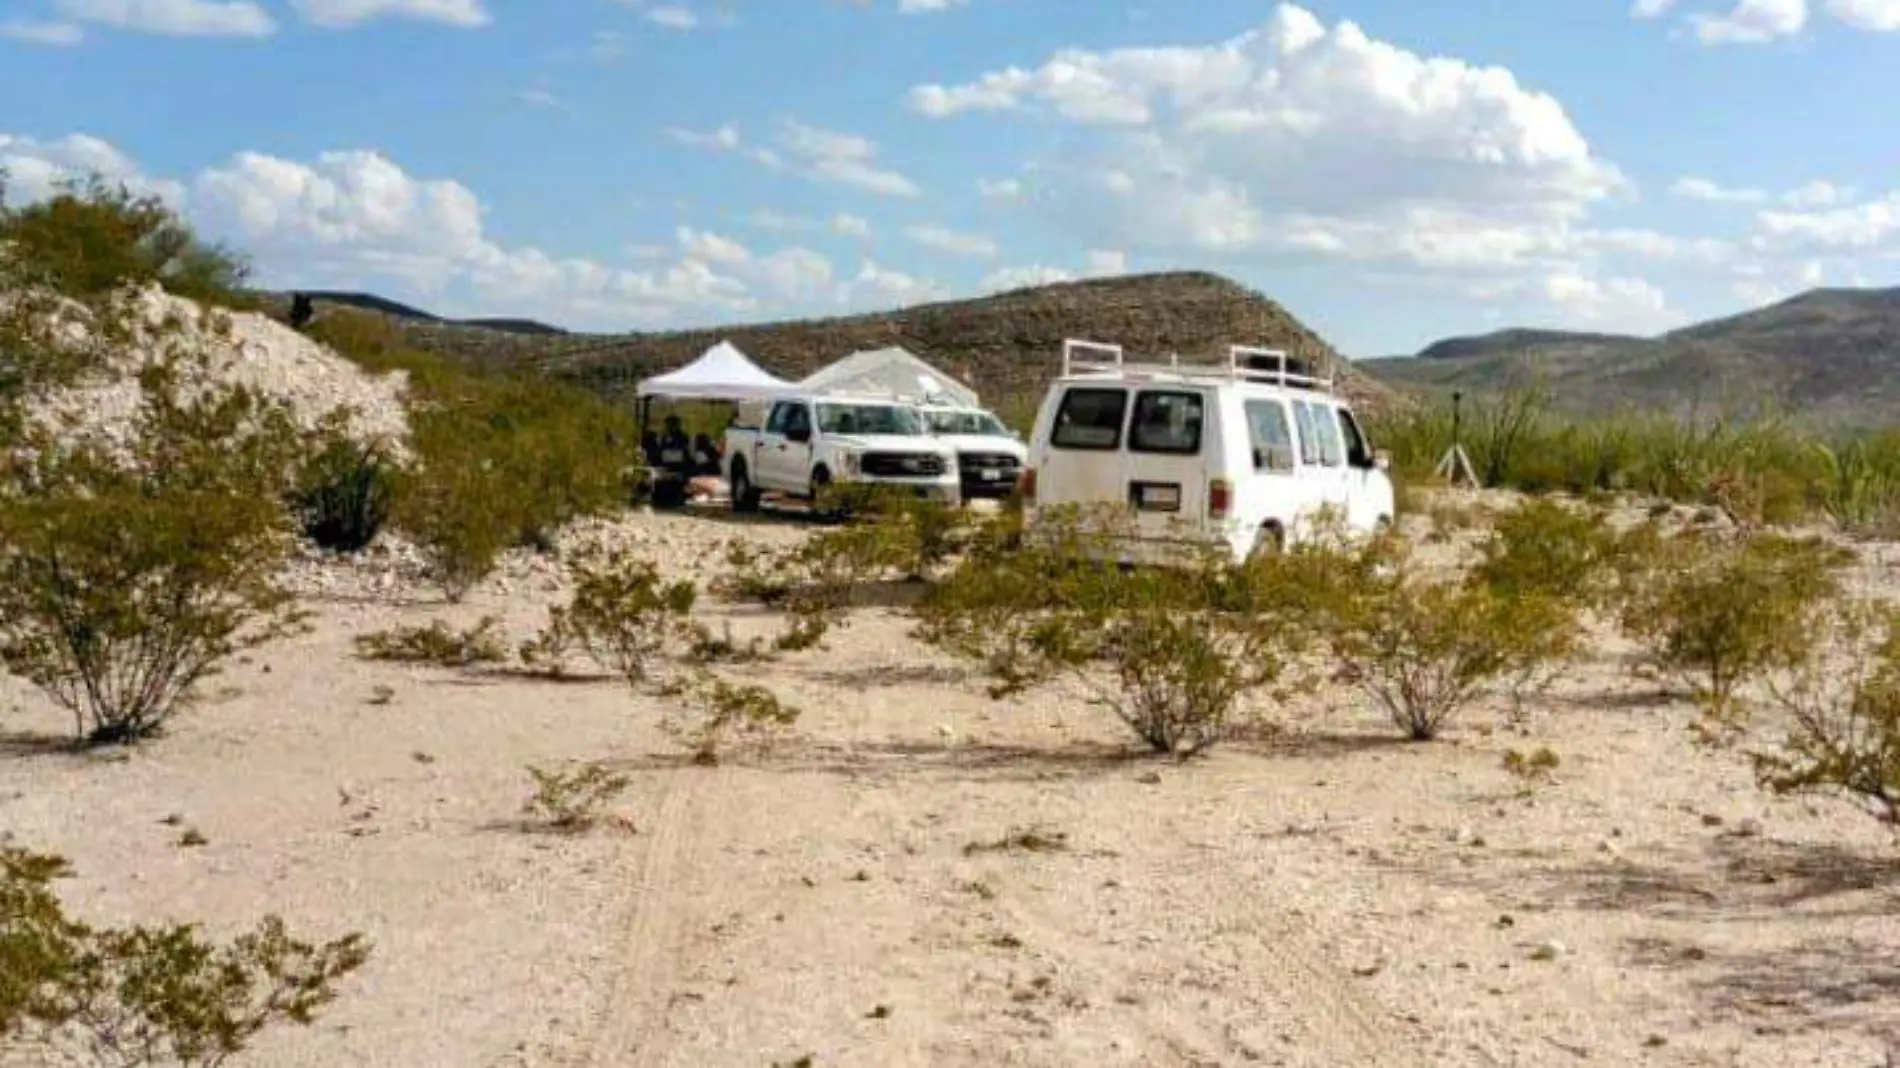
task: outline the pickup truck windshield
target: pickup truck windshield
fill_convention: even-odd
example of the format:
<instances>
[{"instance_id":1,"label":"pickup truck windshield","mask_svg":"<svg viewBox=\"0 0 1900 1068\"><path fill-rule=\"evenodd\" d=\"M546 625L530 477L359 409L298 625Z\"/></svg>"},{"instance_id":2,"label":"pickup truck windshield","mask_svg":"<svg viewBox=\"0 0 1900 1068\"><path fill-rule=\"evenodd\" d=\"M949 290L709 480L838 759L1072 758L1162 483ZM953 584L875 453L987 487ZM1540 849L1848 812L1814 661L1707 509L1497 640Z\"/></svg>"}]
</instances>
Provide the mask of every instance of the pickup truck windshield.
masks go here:
<instances>
[{"instance_id":1,"label":"pickup truck windshield","mask_svg":"<svg viewBox=\"0 0 1900 1068\"><path fill-rule=\"evenodd\" d=\"M932 432L939 434L959 434L1007 436L1008 432L996 418L986 411L974 410L937 410L924 413Z\"/></svg>"},{"instance_id":2,"label":"pickup truck windshield","mask_svg":"<svg viewBox=\"0 0 1900 1068\"><path fill-rule=\"evenodd\" d=\"M820 431L830 434L920 435L925 433L922 421L913 409L892 405L820 403L816 406Z\"/></svg>"}]
</instances>

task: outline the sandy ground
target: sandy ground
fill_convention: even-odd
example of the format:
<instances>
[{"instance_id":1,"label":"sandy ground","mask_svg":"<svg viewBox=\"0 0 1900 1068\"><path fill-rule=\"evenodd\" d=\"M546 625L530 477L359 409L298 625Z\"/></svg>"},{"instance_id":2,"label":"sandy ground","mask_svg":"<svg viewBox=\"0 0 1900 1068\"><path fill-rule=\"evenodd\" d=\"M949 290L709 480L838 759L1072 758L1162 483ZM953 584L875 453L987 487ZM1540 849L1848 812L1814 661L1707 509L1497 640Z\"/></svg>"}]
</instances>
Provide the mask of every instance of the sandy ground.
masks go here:
<instances>
[{"instance_id":1,"label":"sandy ground","mask_svg":"<svg viewBox=\"0 0 1900 1068\"><path fill-rule=\"evenodd\" d=\"M354 657L350 637L398 623L502 615L514 639L531 635L557 591L547 571L519 565L454 609L339 577L315 600L316 632L237 664L170 736L126 755L75 757L46 747L65 721L23 682L1 688L0 829L17 843L70 856L80 873L64 890L75 909L102 922L190 918L230 932L273 910L311 937L365 931L375 955L314 1027L273 1032L233 1063L280 1066L663 1066L1564 1065L1881 1066L1900 1042L1900 850L1866 815L1830 799L1777 800L1755 788L1741 753L1699 750L1686 729L1693 715L1622 672L1615 641L1541 703L1524 734L1482 707L1436 744L1403 744L1361 699L1342 689L1291 713L1284 738L1228 746L1186 767L1140 756L1116 723L1062 692L997 704L957 667L911 640L901 615L868 610L820 650L733 672L771 686L806 709L792 737L771 753L715 768L685 766L657 724L667 706L611 681L552 683L494 673L374 664ZM600 759L631 771L635 785L612 806L638 828L559 837L519 825L527 764ZM795 539L798 525L632 516L626 532L681 568L726 536ZM1500 768L1503 750L1541 745L1562 756L1554 782L1529 788ZM762 634L777 621L713 601L704 614ZM1058 840L1054 849L986 848L1028 829ZM1881 546L1869 580L1890 581L1893 549ZM184 826L208 841L181 847Z\"/></svg>"}]
</instances>

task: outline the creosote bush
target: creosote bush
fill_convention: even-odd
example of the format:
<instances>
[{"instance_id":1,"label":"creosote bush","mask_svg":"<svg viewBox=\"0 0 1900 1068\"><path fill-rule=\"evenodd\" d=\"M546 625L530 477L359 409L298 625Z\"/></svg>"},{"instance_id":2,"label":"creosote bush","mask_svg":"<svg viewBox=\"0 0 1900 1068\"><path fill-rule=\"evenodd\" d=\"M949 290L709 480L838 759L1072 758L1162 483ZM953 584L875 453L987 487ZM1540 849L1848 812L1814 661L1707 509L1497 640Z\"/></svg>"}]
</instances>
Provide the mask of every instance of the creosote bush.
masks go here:
<instances>
[{"instance_id":1,"label":"creosote bush","mask_svg":"<svg viewBox=\"0 0 1900 1068\"><path fill-rule=\"evenodd\" d=\"M923 639L983 665L992 679L991 696L1006 697L1060 676L1076 679L1153 750L1184 757L1201 752L1224 738L1250 695L1282 700L1301 683L1288 670L1312 634L1296 617L1303 600L1281 555L1242 569L1212 552L1176 567L1127 569L1096 561L1106 557L1105 526L1078 513L1046 517L1020 550L973 553L928 594L919 609Z\"/></svg>"},{"instance_id":2,"label":"creosote bush","mask_svg":"<svg viewBox=\"0 0 1900 1068\"><path fill-rule=\"evenodd\" d=\"M281 501L297 440L286 409L244 389L215 390L181 401L175 365L163 363L148 369L133 438L120 450L90 440L63 438L43 429L26 430L0 497L0 661L72 712L78 737L95 742L132 742L153 734L229 656L292 632L302 620L276 576L294 541Z\"/></svg>"},{"instance_id":3,"label":"creosote bush","mask_svg":"<svg viewBox=\"0 0 1900 1068\"><path fill-rule=\"evenodd\" d=\"M356 933L317 945L293 937L278 917L266 916L253 931L221 946L205 938L194 924L99 929L68 916L52 885L71 871L63 859L0 845L0 1048L39 1053L50 1063L72 1063L75 1058L112 1065L176 1065L213 1068L246 1049L259 1033L282 1022L308 1026L337 995L339 982L366 963L371 947Z\"/></svg>"},{"instance_id":4,"label":"creosote bush","mask_svg":"<svg viewBox=\"0 0 1900 1068\"><path fill-rule=\"evenodd\" d=\"M1687 685L1698 704L1719 721L1735 711L1738 688L1771 672L1796 668L1807 661L1815 650L1827 604L1841 594L1838 571L1852 555L1820 541L1768 533L1722 535L1693 529L1669 534L1652 520L1624 534L1618 556L1620 624L1624 632L1642 646L1647 664Z\"/></svg>"},{"instance_id":5,"label":"creosote bush","mask_svg":"<svg viewBox=\"0 0 1900 1068\"><path fill-rule=\"evenodd\" d=\"M665 582L654 564L622 549L606 550L595 549L578 554L567 566L575 588L569 604L550 608L550 624L534 639L520 646L522 662L558 674L569 651L582 651L603 668L637 684L649 679L649 661L674 647L694 644L699 637L689 618L698 593L691 581Z\"/></svg>"},{"instance_id":6,"label":"creosote bush","mask_svg":"<svg viewBox=\"0 0 1900 1068\"><path fill-rule=\"evenodd\" d=\"M460 630L453 629L441 620L432 620L427 626L405 626L356 636L353 640L359 655L366 659L404 663L424 663L447 667L463 667L481 663L495 663L507 660L508 651L498 630L499 622L494 616L484 616L472 627Z\"/></svg>"},{"instance_id":7,"label":"creosote bush","mask_svg":"<svg viewBox=\"0 0 1900 1068\"><path fill-rule=\"evenodd\" d=\"M1591 505L1534 497L1499 515L1488 538L1479 545L1479 559L1472 568L1466 584L1483 588L1500 601L1517 602L1518 622L1526 629L1508 652L1509 695L1514 715L1522 716L1526 696L1544 692L1583 650L1585 612L1605 610L1614 601L1618 540L1603 510Z\"/></svg>"},{"instance_id":8,"label":"creosote bush","mask_svg":"<svg viewBox=\"0 0 1900 1068\"><path fill-rule=\"evenodd\" d=\"M786 703L768 688L754 684L735 684L704 670L692 676L673 679L666 689L685 706L662 725L690 749L695 763L710 766L719 763L721 754L736 738L760 746L796 722L802 712L797 706Z\"/></svg>"},{"instance_id":9,"label":"creosote bush","mask_svg":"<svg viewBox=\"0 0 1900 1068\"><path fill-rule=\"evenodd\" d=\"M1356 555L1379 566L1361 566L1350 571L1350 581L1324 587L1340 607L1329 635L1333 652L1406 737L1420 741L1433 739L1453 716L1493 688L1533 670L1552 652L1550 634L1573 627L1575 606L1544 594L1502 592L1482 581L1454 581L1423 574L1404 546L1393 540L1357 550Z\"/></svg>"},{"instance_id":10,"label":"creosote bush","mask_svg":"<svg viewBox=\"0 0 1900 1068\"><path fill-rule=\"evenodd\" d=\"M1766 707L1781 714L1781 737L1778 749L1752 754L1758 779L1776 793L1825 792L1839 793L1865 804L1882 821L1900 828L1900 613L1893 606L1849 598L1834 605L1825 622L1828 641L1791 672L1768 678Z\"/></svg>"},{"instance_id":11,"label":"creosote bush","mask_svg":"<svg viewBox=\"0 0 1900 1068\"><path fill-rule=\"evenodd\" d=\"M524 813L545 823L550 829L564 833L578 833L590 829L599 822L601 808L631 786L631 779L626 775L613 773L599 763L587 762L568 769L547 769L531 766L527 769L536 787L523 804Z\"/></svg>"},{"instance_id":12,"label":"creosote bush","mask_svg":"<svg viewBox=\"0 0 1900 1068\"><path fill-rule=\"evenodd\" d=\"M122 184L112 185L98 175L59 180L53 197L17 207L6 207L4 173L0 173L0 245L18 268L10 273L15 282L89 303L110 296L129 286L161 283L170 293L203 302L231 307L249 304L241 291L250 270L242 258L223 247L204 243L156 196L135 196Z\"/></svg>"}]
</instances>

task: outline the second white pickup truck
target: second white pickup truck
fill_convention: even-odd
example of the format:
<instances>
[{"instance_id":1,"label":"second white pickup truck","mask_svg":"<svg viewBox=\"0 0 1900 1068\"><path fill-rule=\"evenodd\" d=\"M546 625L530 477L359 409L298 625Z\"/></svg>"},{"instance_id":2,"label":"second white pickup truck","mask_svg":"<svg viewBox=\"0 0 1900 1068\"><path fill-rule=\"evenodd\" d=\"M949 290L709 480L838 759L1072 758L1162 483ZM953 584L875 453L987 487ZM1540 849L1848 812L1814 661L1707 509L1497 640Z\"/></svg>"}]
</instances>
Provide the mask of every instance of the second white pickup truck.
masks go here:
<instances>
[{"instance_id":1,"label":"second white pickup truck","mask_svg":"<svg viewBox=\"0 0 1900 1068\"><path fill-rule=\"evenodd\" d=\"M723 462L735 512L755 510L765 492L812 500L832 482L860 482L905 487L924 497L956 505L960 500L960 480L956 449L932 436L921 414L913 406L888 400L827 395L782 397L771 404L762 427L730 426L725 433Z\"/></svg>"}]
</instances>

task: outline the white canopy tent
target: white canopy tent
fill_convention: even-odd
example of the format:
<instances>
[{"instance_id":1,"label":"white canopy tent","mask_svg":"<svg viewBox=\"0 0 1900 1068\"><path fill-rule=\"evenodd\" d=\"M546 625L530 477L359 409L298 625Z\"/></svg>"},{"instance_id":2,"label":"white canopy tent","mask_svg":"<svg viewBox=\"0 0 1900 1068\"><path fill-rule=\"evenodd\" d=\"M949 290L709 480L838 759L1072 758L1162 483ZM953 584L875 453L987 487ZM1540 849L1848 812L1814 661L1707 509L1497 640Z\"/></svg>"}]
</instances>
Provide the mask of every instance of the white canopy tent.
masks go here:
<instances>
[{"instance_id":1,"label":"white canopy tent","mask_svg":"<svg viewBox=\"0 0 1900 1068\"><path fill-rule=\"evenodd\" d=\"M656 397L684 399L697 398L738 401L763 400L794 388L793 384L772 375L761 368L730 342L722 340L688 364L669 372L643 380L637 384L637 395L644 400Z\"/></svg>"},{"instance_id":2,"label":"white canopy tent","mask_svg":"<svg viewBox=\"0 0 1900 1068\"><path fill-rule=\"evenodd\" d=\"M981 403L975 390L898 345L878 349L855 352L825 367L798 383L799 388L815 392L860 393L896 396L910 401L976 407Z\"/></svg>"}]
</instances>

